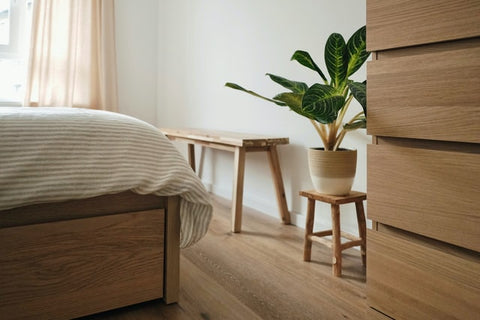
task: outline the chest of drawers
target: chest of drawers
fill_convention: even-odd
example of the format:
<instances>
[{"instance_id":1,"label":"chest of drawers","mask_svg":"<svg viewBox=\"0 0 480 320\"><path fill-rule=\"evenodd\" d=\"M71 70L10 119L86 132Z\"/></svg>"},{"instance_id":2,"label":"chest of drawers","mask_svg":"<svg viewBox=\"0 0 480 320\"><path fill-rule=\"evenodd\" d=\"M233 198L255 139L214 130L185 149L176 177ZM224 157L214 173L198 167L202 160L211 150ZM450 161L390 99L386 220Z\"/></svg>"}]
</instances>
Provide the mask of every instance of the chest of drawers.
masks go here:
<instances>
[{"instance_id":1,"label":"chest of drawers","mask_svg":"<svg viewBox=\"0 0 480 320\"><path fill-rule=\"evenodd\" d=\"M440 319L449 318L468 319L477 317L480 312L480 198L480 0L428 0L420 1L398 0L367 0L367 50L373 52L373 59L367 65L367 95L368 99L367 132L373 136L373 143L368 148L368 218L373 220L373 228L367 235L367 300L372 312L379 312L396 319Z\"/></svg>"}]
</instances>

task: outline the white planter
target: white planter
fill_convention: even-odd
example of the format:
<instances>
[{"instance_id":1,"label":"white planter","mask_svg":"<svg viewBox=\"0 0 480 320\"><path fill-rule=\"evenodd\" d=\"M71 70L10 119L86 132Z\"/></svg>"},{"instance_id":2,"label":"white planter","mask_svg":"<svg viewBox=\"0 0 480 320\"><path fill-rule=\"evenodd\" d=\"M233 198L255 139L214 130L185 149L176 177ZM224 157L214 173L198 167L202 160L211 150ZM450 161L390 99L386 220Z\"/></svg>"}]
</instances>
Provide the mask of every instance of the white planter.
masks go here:
<instances>
[{"instance_id":1,"label":"white planter","mask_svg":"<svg viewBox=\"0 0 480 320\"><path fill-rule=\"evenodd\" d=\"M310 148L308 151L309 166L312 182L316 191L327 194L334 195L344 195L349 194L355 178L356 170L357 151L344 149L333 151L326 151L322 148Z\"/></svg>"}]
</instances>

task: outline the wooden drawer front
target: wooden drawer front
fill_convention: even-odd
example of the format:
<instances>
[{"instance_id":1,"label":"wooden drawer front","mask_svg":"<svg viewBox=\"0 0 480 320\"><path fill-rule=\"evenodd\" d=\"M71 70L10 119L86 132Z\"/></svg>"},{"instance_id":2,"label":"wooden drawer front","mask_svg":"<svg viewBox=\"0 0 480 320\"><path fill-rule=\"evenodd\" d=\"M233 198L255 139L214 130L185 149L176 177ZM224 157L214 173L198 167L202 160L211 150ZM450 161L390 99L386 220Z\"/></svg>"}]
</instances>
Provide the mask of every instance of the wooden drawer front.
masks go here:
<instances>
[{"instance_id":1,"label":"wooden drawer front","mask_svg":"<svg viewBox=\"0 0 480 320\"><path fill-rule=\"evenodd\" d=\"M368 133L373 135L451 141L471 142L480 143L480 41L475 47L467 49L451 49L421 54L368 62Z\"/></svg>"},{"instance_id":2,"label":"wooden drawer front","mask_svg":"<svg viewBox=\"0 0 480 320\"><path fill-rule=\"evenodd\" d=\"M374 51L436 42L480 36L480 0L424 0L420 1L404 0L367 0L367 50Z\"/></svg>"},{"instance_id":3,"label":"wooden drawer front","mask_svg":"<svg viewBox=\"0 0 480 320\"><path fill-rule=\"evenodd\" d=\"M151 210L141 212L31 225L0 229L0 280L0 314L2 319L61 319L72 318L162 297L163 293L164 210Z\"/></svg>"},{"instance_id":4,"label":"wooden drawer front","mask_svg":"<svg viewBox=\"0 0 480 320\"><path fill-rule=\"evenodd\" d=\"M369 145L367 150L368 164L367 178L368 200L368 218L380 222L480 252L480 154L473 154L419 149L381 145Z\"/></svg>"},{"instance_id":5,"label":"wooden drawer front","mask_svg":"<svg viewBox=\"0 0 480 320\"><path fill-rule=\"evenodd\" d=\"M429 246L418 240L408 240L379 232L369 230L367 237L367 290L368 304L374 308L396 319L477 319L480 312L480 258L478 254L473 254L469 256L457 254L453 251L443 250L439 247Z\"/></svg>"}]
</instances>

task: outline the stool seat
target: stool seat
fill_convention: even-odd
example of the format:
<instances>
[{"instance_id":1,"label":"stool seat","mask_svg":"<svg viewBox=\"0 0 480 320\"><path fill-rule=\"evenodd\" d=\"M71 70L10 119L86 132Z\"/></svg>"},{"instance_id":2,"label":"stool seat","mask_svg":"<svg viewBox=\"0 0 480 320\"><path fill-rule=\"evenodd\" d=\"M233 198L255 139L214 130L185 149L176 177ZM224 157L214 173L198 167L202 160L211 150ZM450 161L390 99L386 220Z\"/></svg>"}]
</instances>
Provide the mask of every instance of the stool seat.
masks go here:
<instances>
[{"instance_id":1,"label":"stool seat","mask_svg":"<svg viewBox=\"0 0 480 320\"><path fill-rule=\"evenodd\" d=\"M342 250L356 246L360 246L363 266L366 264L366 224L363 203L366 198L366 194L362 192L352 191L348 195L342 196L323 194L313 190L299 192L300 196L308 198L304 246L304 261L311 261L311 250L312 242L322 243L332 249L332 254L333 276L341 276L342 258ZM340 230L340 204L355 203L359 233L359 237L347 233ZM313 228L315 212L315 201L320 201L331 205L332 229L317 232L313 232ZM341 237L351 240L341 244ZM332 236L331 240L323 238L327 236Z\"/></svg>"},{"instance_id":2,"label":"stool seat","mask_svg":"<svg viewBox=\"0 0 480 320\"><path fill-rule=\"evenodd\" d=\"M339 204L337 205L354 202L366 200L366 193L356 191L352 191L347 195L340 196L336 195L331 195L320 193L314 190L310 190L306 191L299 191L300 196L302 196L319 201L331 204Z\"/></svg>"}]
</instances>

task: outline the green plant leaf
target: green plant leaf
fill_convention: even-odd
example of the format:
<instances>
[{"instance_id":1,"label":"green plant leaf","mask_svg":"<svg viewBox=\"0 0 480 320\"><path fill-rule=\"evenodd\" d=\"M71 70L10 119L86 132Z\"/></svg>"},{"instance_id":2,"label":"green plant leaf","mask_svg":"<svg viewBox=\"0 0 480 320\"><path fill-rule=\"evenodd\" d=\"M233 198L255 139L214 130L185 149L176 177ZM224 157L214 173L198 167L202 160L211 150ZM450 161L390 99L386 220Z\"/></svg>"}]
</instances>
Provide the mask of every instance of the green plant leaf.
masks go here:
<instances>
[{"instance_id":1,"label":"green plant leaf","mask_svg":"<svg viewBox=\"0 0 480 320\"><path fill-rule=\"evenodd\" d=\"M308 85L302 82L293 81L282 77L267 73L267 74L271 79L273 81L279 84L285 88L290 90L295 93L305 93L308 89Z\"/></svg>"},{"instance_id":2,"label":"green plant leaf","mask_svg":"<svg viewBox=\"0 0 480 320\"><path fill-rule=\"evenodd\" d=\"M273 99L284 102L286 105L292 109L301 109L302 103L303 94L299 93L284 92L277 95L273 98Z\"/></svg>"},{"instance_id":3,"label":"green plant leaf","mask_svg":"<svg viewBox=\"0 0 480 320\"><path fill-rule=\"evenodd\" d=\"M310 87L304 95L302 102L302 106L303 112L313 116L316 121L326 124L331 123L336 120L339 111L344 105L345 99L342 95L338 94L335 88L328 85L315 84L311 87Z\"/></svg>"},{"instance_id":4,"label":"green plant leaf","mask_svg":"<svg viewBox=\"0 0 480 320\"><path fill-rule=\"evenodd\" d=\"M352 82L348 84L348 86L351 92L355 99L359 102L363 109L365 116L367 113L367 106L366 85L366 81L365 81L361 83L359 82Z\"/></svg>"},{"instance_id":5,"label":"green plant leaf","mask_svg":"<svg viewBox=\"0 0 480 320\"><path fill-rule=\"evenodd\" d=\"M263 99L267 101L272 102L280 106L287 106L286 103L272 99L265 97L252 91L246 89L234 83L230 83L229 82L225 83L225 86L238 90L243 91L256 97Z\"/></svg>"},{"instance_id":6,"label":"green plant leaf","mask_svg":"<svg viewBox=\"0 0 480 320\"><path fill-rule=\"evenodd\" d=\"M293 55L290 60L295 60L304 66L313 70L316 71L325 82L329 82L321 70L318 66L313 60L308 52L299 50L297 50Z\"/></svg>"},{"instance_id":7,"label":"green plant leaf","mask_svg":"<svg viewBox=\"0 0 480 320\"><path fill-rule=\"evenodd\" d=\"M344 87L344 84L347 77L347 49L345 41L342 35L338 33L332 33L327 40L325 47L324 57L328 72L332 80L332 85L337 88L341 88Z\"/></svg>"},{"instance_id":8,"label":"green plant leaf","mask_svg":"<svg viewBox=\"0 0 480 320\"><path fill-rule=\"evenodd\" d=\"M354 33L350 38L347 43L348 60L347 77L353 74L362 66L371 53L366 51L366 26L363 26Z\"/></svg>"}]
</instances>

